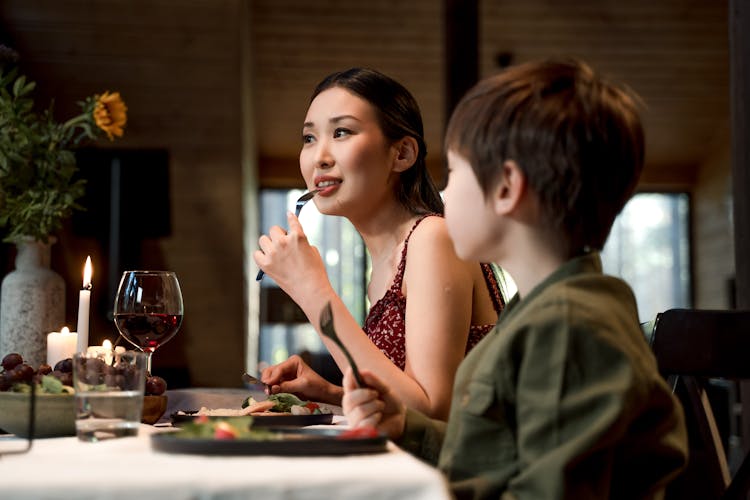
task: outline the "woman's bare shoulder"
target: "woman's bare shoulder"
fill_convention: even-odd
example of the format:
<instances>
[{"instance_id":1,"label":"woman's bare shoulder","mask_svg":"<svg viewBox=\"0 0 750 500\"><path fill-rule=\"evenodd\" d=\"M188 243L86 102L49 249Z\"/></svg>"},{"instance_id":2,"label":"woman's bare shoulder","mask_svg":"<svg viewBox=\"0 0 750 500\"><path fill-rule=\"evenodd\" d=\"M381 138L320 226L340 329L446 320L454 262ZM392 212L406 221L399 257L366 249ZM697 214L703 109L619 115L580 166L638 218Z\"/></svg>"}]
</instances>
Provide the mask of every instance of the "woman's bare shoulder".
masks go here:
<instances>
[{"instance_id":1,"label":"woman's bare shoulder","mask_svg":"<svg viewBox=\"0 0 750 500\"><path fill-rule=\"evenodd\" d=\"M426 218L417 226L409 239L407 257L407 270L413 261L415 266L423 269L437 265L444 270L446 266L463 267L464 262L457 257L444 218L437 216L431 216Z\"/></svg>"},{"instance_id":2,"label":"woman's bare shoulder","mask_svg":"<svg viewBox=\"0 0 750 500\"><path fill-rule=\"evenodd\" d=\"M436 215L426 217L420 222L414 230L409 240L409 245L415 244L418 245L429 244L434 245L436 241L444 240L452 244L444 218Z\"/></svg>"}]
</instances>

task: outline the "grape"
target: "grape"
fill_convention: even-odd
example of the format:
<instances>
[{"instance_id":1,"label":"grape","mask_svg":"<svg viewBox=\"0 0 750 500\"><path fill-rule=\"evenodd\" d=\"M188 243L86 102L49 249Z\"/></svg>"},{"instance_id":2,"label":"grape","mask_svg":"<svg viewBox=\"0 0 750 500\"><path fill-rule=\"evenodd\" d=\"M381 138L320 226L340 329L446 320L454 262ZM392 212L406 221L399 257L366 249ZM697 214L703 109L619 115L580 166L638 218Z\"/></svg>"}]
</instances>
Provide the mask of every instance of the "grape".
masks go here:
<instances>
[{"instance_id":1,"label":"grape","mask_svg":"<svg viewBox=\"0 0 750 500\"><path fill-rule=\"evenodd\" d=\"M67 358L60 361L55 365L54 370L57 371L65 372L69 373L72 372L72 367L73 367L71 358Z\"/></svg>"},{"instance_id":2,"label":"grape","mask_svg":"<svg viewBox=\"0 0 750 500\"><path fill-rule=\"evenodd\" d=\"M5 356L2 360L2 365L5 370L9 371L13 369L18 365L23 364L23 359L21 355L17 353L10 353Z\"/></svg>"},{"instance_id":3,"label":"grape","mask_svg":"<svg viewBox=\"0 0 750 500\"><path fill-rule=\"evenodd\" d=\"M21 363L23 364L16 365L11 372L14 380L17 382L31 382L34 374L34 369L29 365L25 363Z\"/></svg>"},{"instance_id":4,"label":"grape","mask_svg":"<svg viewBox=\"0 0 750 500\"><path fill-rule=\"evenodd\" d=\"M73 376L71 372L62 372L60 376L58 378L63 385L72 386L73 384Z\"/></svg>"},{"instance_id":5,"label":"grape","mask_svg":"<svg viewBox=\"0 0 750 500\"><path fill-rule=\"evenodd\" d=\"M44 363L39 366L37 373L43 376L44 375L50 374L52 371L52 367L48 364Z\"/></svg>"},{"instance_id":6,"label":"grape","mask_svg":"<svg viewBox=\"0 0 750 500\"><path fill-rule=\"evenodd\" d=\"M10 374L10 372L2 372L4 373L0 373L0 391L6 391L11 388L13 383Z\"/></svg>"},{"instance_id":7,"label":"grape","mask_svg":"<svg viewBox=\"0 0 750 500\"><path fill-rule=\"evenodd\" d=\"M166 381L162 378L158 376L152 376L147 378L145 386L145 393L148 395L159 395L163 394L166 390L167 386Z\"/></svg>"}]
</instances>

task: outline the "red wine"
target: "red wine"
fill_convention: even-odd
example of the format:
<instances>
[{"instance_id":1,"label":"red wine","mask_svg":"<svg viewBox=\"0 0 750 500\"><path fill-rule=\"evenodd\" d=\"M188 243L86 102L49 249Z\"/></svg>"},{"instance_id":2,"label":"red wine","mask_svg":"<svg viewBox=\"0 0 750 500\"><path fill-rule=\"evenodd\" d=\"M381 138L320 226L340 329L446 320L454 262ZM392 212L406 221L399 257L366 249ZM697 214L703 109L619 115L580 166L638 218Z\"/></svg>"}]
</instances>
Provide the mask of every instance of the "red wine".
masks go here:
<instances>
[{"instance_id":1,"label":"red wine","mask_svg":"<svg viewBox=\"0 0 750 500\"><path fill-rule=\"evenodd\" d=\"M122 336L130 342L141 349L146 352L152 352L162 344L165 343L175 335L180 327L182 320L182 315L168 314L144 313L121 313L115 315L115 323Z\"/></svg>"}]
</instances>

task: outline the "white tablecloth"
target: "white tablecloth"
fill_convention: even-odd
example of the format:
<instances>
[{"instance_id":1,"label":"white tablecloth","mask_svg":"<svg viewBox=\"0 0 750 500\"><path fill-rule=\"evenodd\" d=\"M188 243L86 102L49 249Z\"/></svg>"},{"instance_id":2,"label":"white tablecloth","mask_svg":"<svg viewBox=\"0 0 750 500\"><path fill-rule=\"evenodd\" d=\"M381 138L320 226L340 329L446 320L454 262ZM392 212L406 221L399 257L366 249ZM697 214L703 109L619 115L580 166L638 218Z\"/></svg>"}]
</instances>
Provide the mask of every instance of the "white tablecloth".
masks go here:
<instances>
[{"instance_id":1,"label":"white tablecloth","mask_svg":"<svg viewBox=\"0 0 750 500\"><path fill-rule=\"evenodd\" d=\"M122 499L132 500L195 499L332 499L343 498L437 500L450 497L445 482L440 473L389 443L387 453L338 457L210 456L162 453L151 450L149 435L160 429L142 424L138 437L121 438L97 443L80 442L74 437L54 438L35 440L31 452L21 455L7 455L0 457L0 498L101 500ZM0 447L4 439L16 439L11 437L0 437Z\"/></svg>"}]
</instances>

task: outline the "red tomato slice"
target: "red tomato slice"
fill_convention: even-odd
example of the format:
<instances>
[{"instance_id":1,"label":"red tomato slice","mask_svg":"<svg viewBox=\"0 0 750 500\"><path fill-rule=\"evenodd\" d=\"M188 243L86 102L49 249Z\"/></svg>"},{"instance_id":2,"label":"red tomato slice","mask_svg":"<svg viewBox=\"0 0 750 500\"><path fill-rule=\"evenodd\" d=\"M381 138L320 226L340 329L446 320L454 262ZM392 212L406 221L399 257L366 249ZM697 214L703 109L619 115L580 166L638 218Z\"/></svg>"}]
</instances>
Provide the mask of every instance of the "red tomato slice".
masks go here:
<instances>
[{"instance_id":1,"label":"red tomato slice","mask_svg":"<svg viewBox=\"0 0 750 500\"><path fill-rule=\"evenodd\" d=\"M237 431L229 424L225 422L219 422L216 426L214 433L214 438L224 440L231 440L236 439L237 435Z\"/></svg>"}]
</instances>

